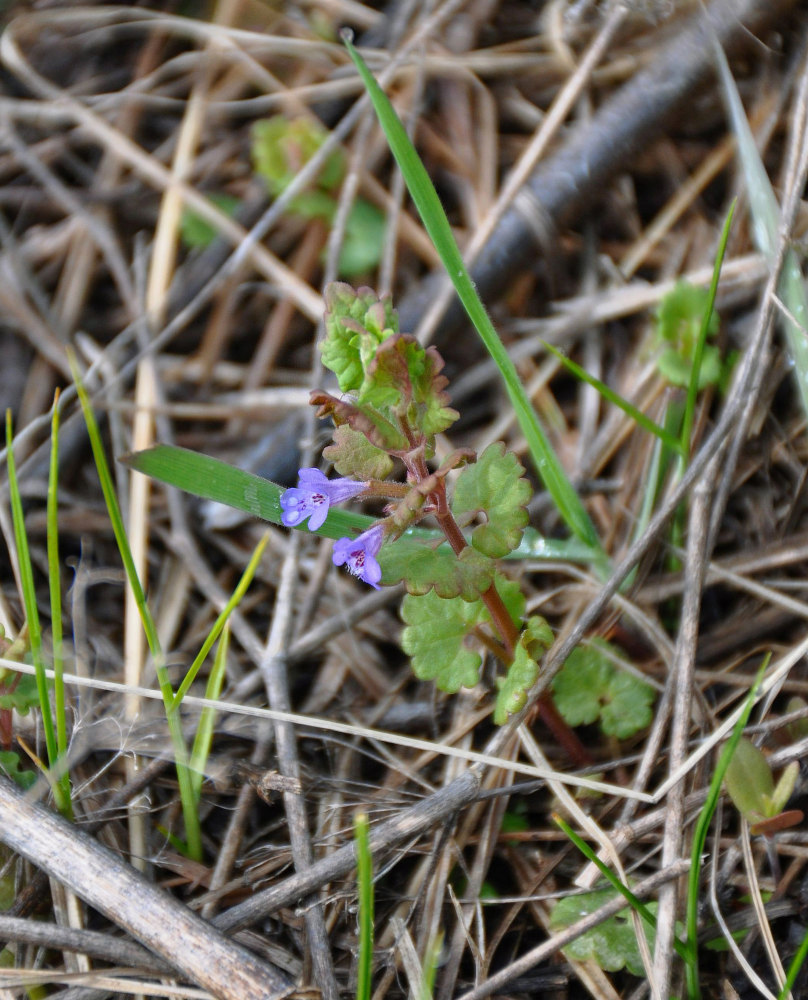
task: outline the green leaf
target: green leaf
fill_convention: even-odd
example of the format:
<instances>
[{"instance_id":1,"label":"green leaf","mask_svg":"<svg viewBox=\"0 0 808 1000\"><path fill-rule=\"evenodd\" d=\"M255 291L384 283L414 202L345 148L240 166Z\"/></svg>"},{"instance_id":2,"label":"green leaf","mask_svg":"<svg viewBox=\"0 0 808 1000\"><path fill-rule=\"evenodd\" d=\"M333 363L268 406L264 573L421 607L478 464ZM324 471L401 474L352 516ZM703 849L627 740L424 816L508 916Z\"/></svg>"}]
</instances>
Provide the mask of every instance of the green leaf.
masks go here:
<instances>
[{"instance_id":1,"label":"green leaf","mask_svg":"<svg viewBox=\"0 0 808 1000\"><path fill-rule=\"evenodd\" d=\"M601 711L601 695L606 692L613 670L611 663L588 648L578 648L568 657L562 669L553 680L552 687L555 704L569 726L589 725L597 721Z\"/></svg>"},{"instance_id":2,"label":"green leaf","mask_svg":"<svg viewBox=\"0 0 808 1000\"><path fill-rule=\"evenodd\" d=\"M770 808L770 815L775 816L782 812L794 791L799 773L799 765L797 761L792 761L783 771L771 797Z\"/></svg>"},{"instance_id":3,"label":"green leaf","mask_svg":"<svg viewBox=\"0 0 808 1000\"><path fill-rule=\"evenodd\" d=\"M356 401L352 402L347 399L339 399L325 392L311 392L310 402L319 407L317 417L331 416L337 425L346 424L354 430L362 433L374 447L393 453L406 453L410 447L409 440L398 427L375 407Z\"/></svg>"},{"instance_id":4,"label":"green leaf","mask_svg":"<svg viewBox=\"0 0 808 1000\"><path fill-rule=\"evenodd\" d=\"M359 197L354 203L347 220L345 238L339 254L338 269L340 275L349 279L360 277L373 270L379 263L385 241L387 222L385 214L374 205Z\"/></svg>"},{"instance_id":5,"label":"green leaf","mask_svg":"<svg viewBox=\"0 0 808 1000\"><path fill-rule=\"evenodd\" d=\"M654 688L625 671L616 668L608 687L601 713L601 728L606 735L625 740L652 722L652 707L655 697Z\"/></svg>"},{"instance_id":6,"label":"green leaf","mask_svg":"<svg viewBox=\"0 0 808 1000\"><path fill-rule=\"evenodd\" d=\"M689 385L693 366L692 362L683 358L676 349L670 348L662 353L657 360L657 367L659 371L672 385L685 388ZM716 385L722 377L722 367L719 349L714 345L705 345L697 385L699 391L711 385Z\"/></svg>"},{"instance_id":7,"label":"green leaf","mask_svg":"<svg viewBox=\"0 0 808 1000\"><path fill-rule=\"evenodd\" d=\"M440 598L462 597L465 601L474 601L489 587L494 577L495 569L494 563L471 547L464 549L458 558L447 545L442 545L437 548L411 539L402 539L384 545L377 558L382 569L382 584L389 585L404 580L409 594L422 595L433 589Z\"/></svg>"},{"instance_id":8,"label":"green leaf","mask_svg":"<svg viewBox=\"0 0 808 1000\"><path fill-rule=\"evenodd\" d=\"M449 381L440 373L445 365L443 359L434 347L428 347L425 353L424 364L418 377L413 379L413 389L416 414L413 418L413 422L428 438L449 428L459 417L459 413L448 405L450 395L444 390Z\"/></svg>"},{"instance_id":9,"label":"green leaf","mask_svg":"<svg viewBox=\"0 0 808 1000\"><path fill-rule=\"evenodd\" d=\"M504 444L497 442L488 446L476 463L465 467L458 477L452 502L452 510L456 518L463 523L465 515L473 515L482 512L486 517L486 523L479 525L472 530L471 541L474 547L492 558L504 557L519 546L528 518L526 505L531 495L530 484L523 477L524 470L514 454L505 450Z\"/></svg>"},{"instance_id":10,"label":"green leaf","mask_svg":"<svg viewBox=\"0 0 808 1000\"><path fill-rule=\"evenodd\" d=\"M375 357L366 367L366 377L359 393L359 400L380 410L404 418L412 429L422 432L428 439L445 430L458 419L458 412L448 406L449 398L445 390L447 379L440 374L445 362L432 346L426 350L410 335L400 334L388 338L378 347Z\"/></svg>"},{"instance_id":11,"label":"green leaf","mask_svg":"<svg viewBox=\"0 0 808 1000\"><path fill-rule=\"evenodd\" d=\"M11 751L0 751L0 770L20 787L24 790L28 790L36 783L37 777L36 773L32 771L22 770L20 766L20 759L18 753Z\"/></svg>"},{"instance_id":12,"label":"green leaf","mask_svg":"<svg viewBox=\"0 0 808 1000\"><path fill-rule=\"evenodd\" d=\"M616 654L616 650L604 640L595 638L587 646L578 648L572 652L553 681L552 688L556 707L569 725L574 726L590 724L599 720L604 734L625 740L650 723L655 692L651 686L631 674L616 667L610 656Z\"/></svg>"},{"instance_id":13,"label":"green leaf","mask_svg":"<svg viewBox=\"0 0 808 1000\"><path fill-rule=\"evenodd\" d=\"M579 961L592 959L605 971L615 972L624 968L636 977L645 975L630 911L626 910L608 918L564 947L563 951L568 958ZM570 895L558 901L553 908L550 918L550 929L556 931L569 927L617 897L617 892L611 888L580 894ZM649 947L653 952L655 935L652 930L645 931ZM657 903L649 903L647 909L656 914Z\"/></svg>"},{"instance_id":14,"label":"green leaf","mask_svg":"<svg viewBox=\"0 0 808 1000\"><path fill-rule=\"evenodd\" d=\"M682 356L691 360L700 331L704 314L709 304L710 295L707 289L693 284L685 280L679 280L669 292L661 299L657 312L657 332L661 338L675 346ZM713 309L710 316L707 331L708 338L714 336L718 331L720 323L718 315Z\"/></svg>"},{"instance_id":15,"label":"green leaf","mask_svg":"<svg viewBox=\"0 0 808 1000\"><path fill-rule=\"evenodd\" d=\"M476 626L490 621L490 615L482 600L464 600L461 596L441 598L434 589L425 594L405 596L400 613L407 626L401 634L401 647L411 657L413 671L419 679L435 680L439 689L448 693L455 693L462 687L470 687L477 684L481 657L478 651L468 645L468 637ZM495 582L496 588L515 624L519 624L524 610L524 599L519 585L498 573Z\"/></svg>"},{"instance_id":16,"label":"green leaf","mask_svg":"<svg viewBox=\"0 0 808 1000\"><path fill-rule=\"evenodd\" d=\"M525 611L526 601L522 588L518 582L512 580L498 572L495 579L496 589L505 606L513 622L517 627L521 627Z\"/></svg>"},{"instance_id":17,"label":"green leaf","mask_svg":"<svg viewBox=\"0 0 808 1000\"><path fill-rule=\"evenodd\" d=\"M774 815L768 810L774 794L774 780L768 761L762 751L743 736L739 741L731 758L724 777L727 792L738 810L751 822Z\"/></svg>"},{"instance_id":18,"label":"green leaf","mask_svg":"<svg viewBox=\"0 0 808 1000\"><path fill-rule=\"evenodd\" d=\"M186 247L203 249L208 247L218 235L218 229L208 221L192 210L186 208L181 214L180 230L181 240ZM231 195L221 193L209 195L210 200L228 216L233 217L241 204L241 199Z\"/></svg>"},{"instance_id":19,"label":"green leaf","mask_svg":"<svg viewBox=\"0 0 808 1000\"><path fill-rule=\"evenodd\" d=\"M251 155L254 171L264 180L270 193L274 196L281 194L323 144L328 136L327 130L313 119L302 117L292 120L278 114L269 119L256 122L252 129ZM327 159L315 184L326 191L332 191L341 181L344 171L344 158L341 150L335 150Z\"/></svg>"},{"instance_id":20,"label":"green leaf","mask_svg":"<svg viewBox=\"0 0 808 1000\"><path fill-rule=\"evenodd\" d=\"M699 366L697 390L718 383L722 375L722 364L719 349L702 341L707 338L715 336L719 328L719 316L713 308L711 291L681 279L662 299L656 314L658 342L665 347L657 362L658 370L671 384L685 388L689 386L694 365L698 355ZM705 323L705 316L709 310L709 320Z\"/></svg>"},{"instance_id":21,"label":"green leaf","mask_svg":"<svg viewBox=\"0 0 808 1000\"><path fill-rule=\"evenodd\" d=\"M345 425L336 427L333 437L333 443L323 449L323 458L333 463L335 470L342 476L365 481L373 479L385 479L392 474L393 463L387 453L371 444L363 434Z\"/></svg>"},{"instance_id":22,"label":"green leaf","mask_svg":"<svg viewBox=\"0 0 808 1000\"><path fill-rule=\"evenodd\" d=\"M19 681L11 691L6 685L0 686L0 709L17 711L20 715L26 715L31 708L39 705L39 698L36 679L33 675L23 674L17 674Z\"/></svg>"},{"instance_id":23,"label":"green leaf","mask_svg":"<svg viewBox=\"0 0 808 1000\"><path fill-rule=\"evenodd\" d=\"M378 347L374 357L367 363L365 378L359 392L359 400L382 411L391 411L400 417L405 415L413 397L413 373L417 377L423 366L424 350L413 336L402 334L389 337Z\"/></svg>"},{"instance_id":24,"label":"green leaf","mask_svg":"<svg viewBox=\"0 0 808 1000\"><path fill-rule=\"evenodd\" d=\"M498 725L504 724L507 720L508 715L515 714L523 708L527 700L527 693L538 678L539 668L538 662L542 655L552 645L554 637L551 628L541 616L531 616L520 636L514 655L514 659L505 676L497 679L498 691L494 713L494 722Z\"/></svg>"},{"instance_id":25,"label":"green leaf","mask_svg":"<svg viewBox=\"0 0 808 1000\"><path fill-rule=\"evenodd\" d=\"M442 598L433 590L422 596L407 595L402 603L401 615L407 626L401 634L401 647L411 658L413 672L421 680L435 680L439 689L448 693L455 693L462 687L473 687L477 682L482 655L464 646L464 641L473 628L484 620L485 609L481 600L465 601L460 597Z\"/></svg>"},{"instance_id":26,"label":"green leaf","mask_svg":"<svg viewBox=\"0 0 808 1000\"><path fill-rule=\"evenodd\" d=\"M398 331L398 321L389 296L379 298L373 290L366 288L354 289L346 283L332 282L326 288L324 294L326 336L321 345L322 363L337 376L340 389L344 392L357 392L363 386L367 366L373 359L380 344Z\"/></svg>"}]
</instances>

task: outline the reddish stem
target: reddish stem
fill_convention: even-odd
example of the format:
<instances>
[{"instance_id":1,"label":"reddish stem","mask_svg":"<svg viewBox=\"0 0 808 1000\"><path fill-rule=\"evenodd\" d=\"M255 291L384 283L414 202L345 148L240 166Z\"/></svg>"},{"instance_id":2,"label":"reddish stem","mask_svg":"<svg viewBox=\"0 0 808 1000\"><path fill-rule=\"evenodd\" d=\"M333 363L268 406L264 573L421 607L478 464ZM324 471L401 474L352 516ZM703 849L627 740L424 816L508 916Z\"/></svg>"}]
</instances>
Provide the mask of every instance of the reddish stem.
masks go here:
<instances>
[{"instance_id":1,"label":"reddish stem","mask_svg":"<svg viewBox=\"0 0 808 1000\"><path fill-rule=\"evenodd\" d=\"M537 709L539 716L578 768L592 763L592 759L575 732L565 721L556 708L549 693L545 692L538 698ZM513 658L519 639L519 632L495 587L493 582L481 597L501 638L509 659ZM431 495L436 507L436 518L455 554L459 555L467 547L467 543L452 514L447 502L445 485L441 479L440 485Z\"/></svg>"}]
</instances>

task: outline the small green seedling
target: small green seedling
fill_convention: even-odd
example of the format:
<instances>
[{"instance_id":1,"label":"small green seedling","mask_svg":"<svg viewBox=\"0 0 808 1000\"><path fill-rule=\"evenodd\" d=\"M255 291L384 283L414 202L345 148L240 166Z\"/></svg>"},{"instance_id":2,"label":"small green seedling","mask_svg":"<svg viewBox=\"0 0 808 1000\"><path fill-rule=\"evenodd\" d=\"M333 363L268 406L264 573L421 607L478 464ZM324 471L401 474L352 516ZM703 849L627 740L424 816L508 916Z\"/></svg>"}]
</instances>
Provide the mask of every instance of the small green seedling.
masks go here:
<instances>
[{"instance_id":1,"label":"small green seedling","mask_svg":"<svg viewBox=\"0 0 808 1000\"><path fill-rule=\"evenodd\" d=\"M591 724L598 721L604 734L625 740L650 724L655 693L651 686L615 665L616 649L603 639L595 638L588 645L575 649L553 681L552 689L556 706L568 724L572 726Z\"/></svg>"},{"instance_id":2,"label":"small green seedling","mask_svg":"<svg viewBox=\"0 0 808 1000\"><path fill-rule=\"evenodd\" d=\"M180 234L183 244L190 249L205 249L212 243L218 234L217 228L193 210L186 208L182 214L180 224ZM241 200L235 196L224 193L218 193L208 196L212 202L232 219L241 204Z\"/></svg>"},{"instance_id":3,"label":"small green seedling","mask_svg":"<svg viewBox=\"0 0 808 1000\"><path fill-rule=\"evenodd\" d=\"M252 134L252 159L255 172L264 182L273 198L279 196L320 148L329 135L325 128L309 118L288 119L280 115L255 123ZM357 198L350 211L346 224L345 237L340 253L338 271L342 277L352 278L368 273L378 264L384 244L386 217L377 207L364 199ZM326 160L316 182L307 190L296 196L289 205L289 213L304 219L320 219L329 225L333 224L337 209L336 191L345 175L345 161L341 150L335 150Z\"/></svg>"},{"instance_id":4,"label":"small green seedling","mask_svg":"<svg viewBox=\"0 0 808 1000\"><path fill-rule=\"evenodd\" d=\"M625 969L634 976L644 976L645 973L630 910L626 910L608 918L564 947L563 951L568 958L578 961L594 960L603 970L613 972ZM594 912L618 896L617 892L611 887L581 894L568 896L556 902L550 917L550 929L556 931L571 927L582 918ZM645 928L650 951L654 948L655 933L652 928ZM648 903L648 910L655 915L657 903Z\"/></svg>"},{"instance_id":5,"label":"small green seedling","mask_svg":"<svg viewBox=\"0 0 808 1000\"><path fill-rule=\"evenodd\" d=\"M808 717L797 720L788 725L787 729L790 737L795 742L808 736ZM808 703L803 699L797 696L790 698L786 708L787 714L808 709Z\"/></svg>"},{"instance_id":6,"label":"small green seedling","mask_svg":"<svg viewBox=\"0 0 808 1000\"><path fill-rule=\"evenodd\" d=\"M725 785L730 798L749 824L752 834L770 834L797 824L803 820L803 813L799 810L783 810L793 791L799 772L799 764L795 761L785 767L776 786L771 768L763 752L745 738L741 738L730 761L725 777Z\"/></svg>"},{"instance_id":7,"label":"small green seedling","mask_svg":"<svg viewBox=\"0 0 808 1000\"><path fill-rule=\"evenodd\" d=\"M657 361L658 371L673 385L684 388L688 387L704 314L709 305L709 291L681 279L661 301L656 314L658 346L662 349ZM719 348L712 344L704 344L698 381L699 390L718 383L722 377L723 369ZM719 328L719 316L713 308L708 322L706 334L708 338L715 337Z\"/></svg>"}]
</instances>

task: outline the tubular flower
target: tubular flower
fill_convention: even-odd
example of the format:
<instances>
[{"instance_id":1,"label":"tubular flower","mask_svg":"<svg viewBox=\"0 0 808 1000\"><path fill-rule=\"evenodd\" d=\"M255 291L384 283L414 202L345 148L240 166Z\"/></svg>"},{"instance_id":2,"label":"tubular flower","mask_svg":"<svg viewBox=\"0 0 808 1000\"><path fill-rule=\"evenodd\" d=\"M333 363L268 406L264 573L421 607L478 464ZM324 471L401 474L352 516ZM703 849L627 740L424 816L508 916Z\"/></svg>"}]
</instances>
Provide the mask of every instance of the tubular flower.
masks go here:
<instances>
[{"instance_id":1,"label":"tubular flower","mask_svg":"<svg viewBox=\"0 0 808 1000\"><path fill-rule=\"evenodd\" d=\"M338 566L345 564L347 569L353 574L376 589L380 589L379 584L382 572L376 557L384 540L385 531L383 525L376 525L355 538L342 538L335 542L332 557L333 563Z\"/></svg>"},{"instance_id":2,"label":"tubular flower","mask_svg":"<svg viewBox=\"0 0 808 1000\"><path fill-rule=\"evenodd\" d=\"M282 508L281 522L288 527L295 527L309 517L308 529L314 531L318 530L324 522L331 504L340 503L357 495L367 489L367 484L346 478L330 480L316 468L301 468L299 472L298 486L287 490L280 496L280 504Z\"/></svg>"}]
</instances>

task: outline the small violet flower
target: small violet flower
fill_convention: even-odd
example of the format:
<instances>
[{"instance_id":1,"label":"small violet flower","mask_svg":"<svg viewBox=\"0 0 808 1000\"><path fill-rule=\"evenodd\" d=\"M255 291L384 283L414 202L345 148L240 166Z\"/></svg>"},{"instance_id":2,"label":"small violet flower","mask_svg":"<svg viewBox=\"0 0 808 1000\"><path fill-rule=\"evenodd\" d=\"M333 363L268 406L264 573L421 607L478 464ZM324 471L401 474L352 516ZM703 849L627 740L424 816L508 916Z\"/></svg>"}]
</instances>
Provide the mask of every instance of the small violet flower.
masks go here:
<instances>
[{"instance_id":1,"label":"small violet flower","mask_svg":"<svg viewBox=\"0 0 808 1000\"><path fill-rule=\"evenodd\" d=\"M298 486L287 490L279 497L282 510L281 521L287 527L296 527L308 517L310 530L317 531L325 521L330 505L342 502L353 497L367 489L367 484L346 478L330 480L316 468L301 468L299 472Z\"/></svg>"},{"instance_id":2,"label":"small violet flower","mask_svg":"<svg viewBox=\"0 0 808 1000\"><path fill-rule=\"evenodd\" d=\"M380 589L379 584L382 573L381 568L376 558L384 540L385 531L383 525L380 524L372 527L355 538L342 538L336 541L333 548L332 561L337 566L345 565L350 572L376 589Z\"/></svg>"}]
</instances>

